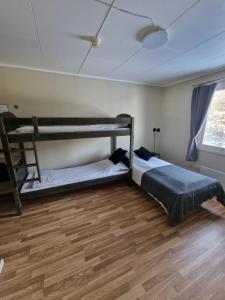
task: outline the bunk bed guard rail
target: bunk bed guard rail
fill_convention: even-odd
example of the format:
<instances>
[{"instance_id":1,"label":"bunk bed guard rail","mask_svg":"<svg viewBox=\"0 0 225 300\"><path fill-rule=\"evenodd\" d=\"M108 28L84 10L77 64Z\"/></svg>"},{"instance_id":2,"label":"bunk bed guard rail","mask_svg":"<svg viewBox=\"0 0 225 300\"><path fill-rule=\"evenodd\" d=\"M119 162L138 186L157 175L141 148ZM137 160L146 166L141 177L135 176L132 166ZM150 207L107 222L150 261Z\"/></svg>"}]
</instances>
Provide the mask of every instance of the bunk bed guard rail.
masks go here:
<instances>
[{"instance_id":1,"label":"bunk bed guard rail","mask_svg":"<svg viewBox=\"0 0 225 300\"><path fill-rule=\"evenodd\" d=\"M50 118L37 117L27 118L16 118L13 114L9 113L7 115L5 113L1 114L2 126L3 130L8 136L9 142L29 142L33 140L34 137L36 141L62 140L66 139L93 138L99 137L122 136L127 136L131 134L132 121L132 117L128 115L120 115L115 118L64 118L60 117L58 118L54 117ZM60 126L64 128L68 126L85 126L87 130L77 131L67 130L58 132L54 132L54 130L40 132L40 128L45 128L47 127L53 129ZM87 125L110 125L121 125L116 129L106 128L95 130L89 130ZM16 128L30 127L32 130L32 132L27 132L15 131Z\"/></svg>"}]
</instances>

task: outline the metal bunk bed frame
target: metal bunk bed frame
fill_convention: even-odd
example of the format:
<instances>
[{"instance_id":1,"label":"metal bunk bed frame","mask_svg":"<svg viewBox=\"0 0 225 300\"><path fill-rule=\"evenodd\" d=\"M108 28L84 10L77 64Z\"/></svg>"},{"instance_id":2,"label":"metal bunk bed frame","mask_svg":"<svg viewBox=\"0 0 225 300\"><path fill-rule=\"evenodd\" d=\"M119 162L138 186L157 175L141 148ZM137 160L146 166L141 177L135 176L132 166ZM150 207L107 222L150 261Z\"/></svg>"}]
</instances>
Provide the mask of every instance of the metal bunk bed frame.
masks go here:
<instances>
[{"instance_id":1,"label":"metal bunk bed frame","mask_svg":"<svg viewBox=\"0 0 225 300\"><path fill-rule=\"evenodd\" d=\"M134 131L134 118L127 114L121 114L114 118L41 118L37 117L27 118L18 118L13 114L9 112L0 113L0 131L2 147L4 154L11 182L15 188L17 197L15 201L18 207L22 207L20 200L37 197L46 196L52 194L74 190L92 186L99 184L123 179L127 179L131 180L132 172L133 153ZM130 136L129 145L129 156L130 162L129 173L101 178L49 188L24 193L20 193L23 184L27 182L41 181L41 177L36 146L37 141L63 140L70 139L94 138L103 137L111 137L111 152L115 151L117 142L117 136ZM89 125L98 125L101 124L122 124L126 127L119 129L97 131L67 132L39 133L39 126L58 126ZM8 133L22 126L33 126L33 133ZM38 176L35 178L27 179L28 171L28 167L36 167ZM26 156L26 151L33 151L34 153L35 162L31 164L27 163ZM20 155L19 161L15 164L13 161L14 152ZM32 143L32 147L26 147L25 143L30 142ZM12 144L18 144L18 147L14 148L13 149ZM22 209L17 213L22 214Z\"/></svg>"}]
</instances>

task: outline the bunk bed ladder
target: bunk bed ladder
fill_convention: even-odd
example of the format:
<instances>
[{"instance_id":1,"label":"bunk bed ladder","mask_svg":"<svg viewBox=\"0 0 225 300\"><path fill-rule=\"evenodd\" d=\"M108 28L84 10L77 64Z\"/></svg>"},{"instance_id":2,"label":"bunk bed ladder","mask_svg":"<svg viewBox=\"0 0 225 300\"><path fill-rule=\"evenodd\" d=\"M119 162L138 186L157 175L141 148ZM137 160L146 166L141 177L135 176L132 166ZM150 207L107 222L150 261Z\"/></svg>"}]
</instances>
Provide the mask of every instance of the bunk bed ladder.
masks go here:
<instances>
[{"instance_id":1,"label":"bunk bed ladder","mask_svg":"<svg viewBox=\"0 0 225 300\"><path fill-rule=\"evenodd\" d=\"M8 138L6 134L2 116L1 118L0 116L0 139L2 146L5 159L10 179L11 180L3 184L5 187L5 191L6 193L11 192L13 193L13 196L18 215L22 215L22 206L20 200L19 194L16 177L16 173L14 168L13 167L13 161L10 149ZM3 189L2 193L3 191L4 193L4 187Z\"/></svg>"},{"instance_id":2,"label":"bunk bed ladder","mask_svg":"<svg viewBox=\"0 0 225 300\"><path fill-rule=\"evenodd\" d=\"M38 157L36 146L36 144L34 139L33 137L33 141L32 141L34 153L35 160L37 171L38 177L38 181L41 182L41 176Z\"/></svg>"},{"instance_id":3,"label":"bunk bed ladder","mask_svg":"<svg viewBox=\"0 0 225 300\"><path fill-rule=\"evenodd\" d=\"M19 187L24 183L37 181L41 182L41 175L40 170L38 156L35 141L34 137L32 140L32 147L26 148L25 148L23 143L20 142L19 144L19 148L14 148L16 149L9 148L11 149L11 153L17 153L17 152L21 154L21 158L18 163L14 164L13 165L14 171L16 175L17 171L17 170L21 169L19 168L25 169L26 173L27 176L28 172L28 168L31 167L36 167L37 171L37 176L33 178L27 179L25 176L25 179L19 180L18 179L17 184ZM32 163L27 163L26 156L26 152L28 152L29 151L33 151L34 155L34 162Z\"/></svg>"}]
</instances>

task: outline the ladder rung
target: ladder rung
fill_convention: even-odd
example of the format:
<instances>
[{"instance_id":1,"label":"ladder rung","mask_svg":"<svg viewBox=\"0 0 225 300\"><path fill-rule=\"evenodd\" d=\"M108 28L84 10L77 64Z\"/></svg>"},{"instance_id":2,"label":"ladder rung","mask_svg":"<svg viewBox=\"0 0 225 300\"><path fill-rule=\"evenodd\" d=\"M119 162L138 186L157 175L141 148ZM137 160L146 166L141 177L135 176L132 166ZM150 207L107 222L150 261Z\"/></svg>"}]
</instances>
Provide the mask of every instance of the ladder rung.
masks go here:
<instances>
[{"instance_id":1,"label":"ladder rung","mask_svg":"<svg viewBox=\"0 0 225 300\"><path fill-rule=\"evenodd\" d=\"M14 157L16 158L12 158L12 162L14 165L18 165L22 163L22 159L19 157Z\"/></svg>"},{"instance_id":2,"label":"ladder rung","mask_svg":"<svg viewBox=\"0 0 225 300\"><path fill-rule=\"evenodd\" d=\"M22 149L11 149L11 152L14 152L12 153L17 152L21 152L32 151L35 149L33 148L26 148Z\"/></svg>"},{"instance_id":3,"label":"ladder rung","mask_svg":"<svg viewBox=\"0 0 225 300\"><path fill-rule=\"evenodd\" d=\"M30 164L18 164L14 165L14 168L27 167L33 167L38 165L36 163L32 163Z\"/></svg>"},{"instance_id":4,"label":"ladder rung","mask_svg":"<svg viewBox=\"0 0 225 300\"><path fill-rule=\"evenodd\" d=\"M20 184L22 184L30 182L40 181L40 180L37 176L36 178L32 178L18 181L17 183Z\"/></svg>"}]
</instances>

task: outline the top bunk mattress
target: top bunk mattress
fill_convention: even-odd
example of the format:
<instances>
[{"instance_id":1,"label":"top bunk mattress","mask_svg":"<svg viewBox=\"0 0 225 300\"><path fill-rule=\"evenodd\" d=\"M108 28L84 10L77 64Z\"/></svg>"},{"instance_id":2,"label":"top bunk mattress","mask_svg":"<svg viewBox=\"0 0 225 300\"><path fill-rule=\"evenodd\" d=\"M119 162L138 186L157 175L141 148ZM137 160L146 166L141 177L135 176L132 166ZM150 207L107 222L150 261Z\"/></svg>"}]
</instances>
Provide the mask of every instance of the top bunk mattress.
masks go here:
<instances>
[{"instance_id":1,"label":"top bunk mattress","mask_svg":"<svg viewBox=\"0 0 225 300\"><path fill-rule=\"evenodd\" d=\"M128 168L122 163L115 164L108 159L106 159L97 162L81 166L74 167L55 170L49 170L41 171L41 182L36 181L32 182L24 183L21 189L21 193L31 192L64 185L86 181L100 178L114 176L123 174L128 173ZM27 179L29 179L37 177L37 172L29 172Z\"/></svg>"},{"instance_id":2,"label":"top bunk mattress","mask_svg":"<svg viewBox=\"0 0 225 300\"><path fill-rule=\"evenodd\" d=\"M55 133L74 132L81 132L100 131L121 130L127 130L128 127L124 124L98 124L94 125L83 125L63 126L40 126L38 127L39 133ZM15 130L8 133L9 134L25 134L34 133L34 127L32 126L22 126L24 127L20 127Z\"/></svg>"}]
</instances>

